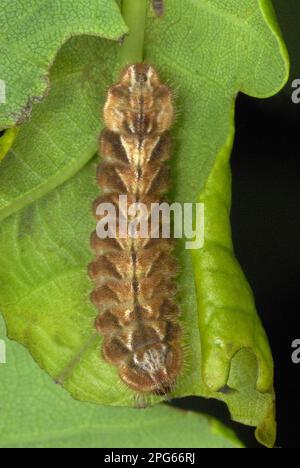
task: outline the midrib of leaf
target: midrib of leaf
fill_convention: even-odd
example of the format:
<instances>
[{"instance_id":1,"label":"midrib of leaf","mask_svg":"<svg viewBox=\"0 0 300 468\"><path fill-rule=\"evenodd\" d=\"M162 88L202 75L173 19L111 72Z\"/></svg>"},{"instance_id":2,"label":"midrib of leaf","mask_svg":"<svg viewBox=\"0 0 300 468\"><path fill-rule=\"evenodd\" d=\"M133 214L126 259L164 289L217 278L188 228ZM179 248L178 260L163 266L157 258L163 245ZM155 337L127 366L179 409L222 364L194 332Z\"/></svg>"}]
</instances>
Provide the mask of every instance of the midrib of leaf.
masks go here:
<instances>
[{"instance_id":1,"label":"midrib of leaf","mask_svg":"<svg viewBox=\"0 0 300 468\"><path fill-rule=\"evenodd\" d=\"M136 0L123 0L122 5L122 16L128 28L129 33L124 42L120 55L119 66L123 67L128 64L142 62L144 55L144 48L145 28L148 4L148 0L139 0L138 4Z\"/></svg>"}]
</instances>

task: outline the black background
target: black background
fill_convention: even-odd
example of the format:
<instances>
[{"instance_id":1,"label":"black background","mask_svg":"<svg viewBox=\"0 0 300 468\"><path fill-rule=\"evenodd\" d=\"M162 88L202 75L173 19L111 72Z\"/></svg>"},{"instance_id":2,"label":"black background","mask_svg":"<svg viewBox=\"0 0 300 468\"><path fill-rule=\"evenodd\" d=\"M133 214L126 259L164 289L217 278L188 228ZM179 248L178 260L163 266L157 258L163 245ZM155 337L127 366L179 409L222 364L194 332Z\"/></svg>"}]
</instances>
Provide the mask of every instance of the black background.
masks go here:
<instances>
[{"instance_id":1,"label":"black background","mask_svg":"<svg viewBox=\"0 0 300 468\"><path fill-rule=\"evenodd\" d=\"M292 62L291 79L285 89L275 97L264 100L253 99L239 94L236 110L236 138L232 157L233 189L232 228L236 254L254 291L258 311L262 319L269 338L275 362L275 384L277 396L278 430L277 446L285 448L300 448L300 365L291 363L292 341L300 337L300 213L298 205L300 201L300 105L293 104L291 82L300 76L300 0L273 0L282 31L288 47ZM199 398L190 398L180 401L175 401L175 405L215 415L235 429L248 447L257 447L252 430L230 422L228 411L223 404L213 401L205 401Z\"/></svg>"}]
</instances>

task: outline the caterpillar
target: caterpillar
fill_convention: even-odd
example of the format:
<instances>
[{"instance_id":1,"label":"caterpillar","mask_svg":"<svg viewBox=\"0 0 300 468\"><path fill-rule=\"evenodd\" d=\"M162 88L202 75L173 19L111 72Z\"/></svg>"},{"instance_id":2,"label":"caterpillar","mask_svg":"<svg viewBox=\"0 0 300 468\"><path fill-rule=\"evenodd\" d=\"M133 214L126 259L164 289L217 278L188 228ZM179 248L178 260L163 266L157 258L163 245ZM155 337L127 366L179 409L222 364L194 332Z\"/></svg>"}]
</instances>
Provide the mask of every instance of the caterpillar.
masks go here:
<instances>
[{"instance_id":1,"label":"caterpillar","mask_svg":"<svg viewBox=\"0 0 300 468\"><path fill-rule=\"evenodd\" d=\"M174 281L177 271L173 241L159 236L133 237L129 235L101 238L94 232L91 238L91 246L97 256L89 266L89 274L95 285L91 298L99 313L95 322L96 331L103 336L102 354L105 360L118 368L120 378L128 387L142 394L151 393L164 396L172 391L182 366L181 329L178 320L180 310L175 301L176 287ZM97 180L103 194L94 202L94 214L100 219L97 208L103 203L111 203L120 215L119 195L126 195L132 203L144 203L149 213L147 223L151 221L151 204L162 201L169 187L169 169L166 163L170 157L171 140L168 132L173 120L174 110L171 90L160 82L157 72L151 65L136 64L127 67L121 74L120 81L109 89L103 113L105 127L101 136L100 150L102 159L97 171Z\"/></svg>"},{"instance_id":2,"label":"caterpillar","mask_svg":"<svg viewBox=\"0 0 300 468\"><path fill-rule=\"evenodd\" d=\"M164 12L164 4L163 0L152 0L152 6L157 16L163 16Z\"/></svg>"}]
</instances>

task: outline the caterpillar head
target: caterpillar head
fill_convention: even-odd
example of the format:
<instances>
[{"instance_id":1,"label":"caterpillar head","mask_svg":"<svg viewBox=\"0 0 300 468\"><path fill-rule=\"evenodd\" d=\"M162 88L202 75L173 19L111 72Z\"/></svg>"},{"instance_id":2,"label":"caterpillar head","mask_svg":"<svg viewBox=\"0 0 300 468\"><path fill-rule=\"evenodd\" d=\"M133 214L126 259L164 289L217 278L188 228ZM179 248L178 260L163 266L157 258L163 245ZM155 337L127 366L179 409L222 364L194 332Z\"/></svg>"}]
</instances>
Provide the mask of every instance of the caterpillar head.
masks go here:
<instances>
[{"instance_id":1,"label":"caterpillar head","mask_svg":"<svg viewBox=\"0 0 300 468\"><path fill-rule=\"evenodd\" d=\"M151 135L160 135L170 128L173 121L174 111L171 90L160 82L157 72L152 66L144 64L135 64L127 67L123 72L119 83L110 88L104 110L104 118L105 124L111 131L128 136L133 136L141 139Z\"/></svg>"}]
</instances>

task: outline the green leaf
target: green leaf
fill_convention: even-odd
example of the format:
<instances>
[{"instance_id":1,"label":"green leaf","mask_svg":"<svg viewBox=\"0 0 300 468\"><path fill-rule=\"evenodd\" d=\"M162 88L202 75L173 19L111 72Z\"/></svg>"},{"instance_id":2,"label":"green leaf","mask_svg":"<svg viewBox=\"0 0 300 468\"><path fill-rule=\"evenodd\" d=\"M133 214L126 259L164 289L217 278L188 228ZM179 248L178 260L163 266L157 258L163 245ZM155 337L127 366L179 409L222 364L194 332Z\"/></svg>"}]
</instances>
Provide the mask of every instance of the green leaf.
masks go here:
<instances>
[{"instance_id":1,"label":"green leaf","mask_svg":"<svg viewBox=\"0 0 300 468\"><path fill-rule=\"evenodd\" d=\"M7 364L0 364L0 409L1 413L0 424L0 448L8 448L124 448L169 448L243 448L241 444L232 432L214 419L199 414L177 410L165 405L158 406L144 410L104 407L76 402L61 388L54 385L50 378L31 360L27 352L21 346L6 339L4 323L0 316L0 339L5 339Z\"/></svg>"},{"instance_id":2,"label":"green leaf","mask_svg":"<svg viewBox=\"0 0 300 468\"><path fill-rule=\"evenodd\" d=\"M280 25L284 33L285 42L286 42L290 56L291 68L290 78L284 90L290 97L293 90L294 89L290 87L295 79L299 78L300 61L299 46L298 48L299 40L299 26L300 4L298 0L289 0L288 4L286 0L274 0L273 3L279 19Z\"/></svg>"},{"instance_id":3,"label":"green leaf","mask_svg":"<svg viewBox=\"0 0 300 468\"><path fill-rule=\"evenodd\" d=\"M234 419L257 428L257 436L266 446L273 446L275 437L273 378L273 363L268 343L260 321L257 316L251 291L233 254L229 221L230 201L230 173L228 161L234 134L232 105L239 90L258 97L267 97L277 92L284 84L288 75L288 58L268 1L254 0L205 0L166 1L166 14L162 20L148 14L144 58L158 67L163 78L177 91L179 115L172 133L174 142L172 169L173 179L173 199L182 202L204 201L206 221L204 249L189 254L181 243L178 250L182 271L179 282L179 300L182 310L181 324L184 331L185 366L173 396L197 395L222 400L228 405ZM23 126L11 150L0 166L0 306L7 324L9 336L25 345L42 368L62 384L77 399L108 405L134 406L134 393L119 382L116 369L100 358L101 338L95 334L93 324L96 312L88 299L92 286L87 277L86 269L91 257L88 239L96 224L91 215L91 204L99 192L95 182L96 159L93 159L101 126L99 115L107 86L112 83L120 46L98 38L74 38L63 47L51 73L52 88L44 103L34 108L31 121ZM150 402L158 402L158 398L151 397Z\"/></svg>"},{"instance_id":4,"label":"green leaf","mask_svg":"<svg viewBox=\"0 0 300 468\"><path fill-rule=\"evenodd\" d=\"M13 148L1 164L0 177L0 220L8 216L46 194L79 171L97 150L98 140L101 126L100 117L101 105L104 99L108 85L113 79L112 70L118 46L111 42L89 37L83 39L75 38L64 46L64 53L58 56L51 74L51 89L49 97L44 103L34 108L33 118L22 126L22 130L16 139Z\"/></svg>"},{"instance_id":5,"label":"green leaf","mask_svg":"<svg viewBox=\"0 0 300 468\"><path fill-rule=\"evenodd\" d=\"M12 126L16 123L21 123L29 116L33 102L41 101L49 87L48 72L60 47L72 36L83 34L95 35L116 40L123 36L127 31L115 1L99 0L92 0L88 2L81 0L74 2L67 0L53 0L46 2L39 0L31 0L26 2L26 8L22 0L2 0L0 12L0 23L1 27L0 38L1 59L0 64L0 78L6 83L7 102L0 105L0 129Z\"/></svg>"},{"instance_id":6,"label":"green leaf","mask_svg":"<svg viewBox=\"0 0 300 468\"><path fill-rule=\"evenodd\" d=\"M13 127L13 128L6 130L0 137L0 161L3 159L11 148L14 141L18 133L19 129L18 127Z\"/></svg>"}]
</instances>

